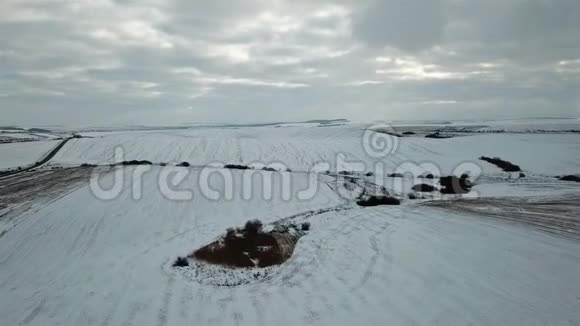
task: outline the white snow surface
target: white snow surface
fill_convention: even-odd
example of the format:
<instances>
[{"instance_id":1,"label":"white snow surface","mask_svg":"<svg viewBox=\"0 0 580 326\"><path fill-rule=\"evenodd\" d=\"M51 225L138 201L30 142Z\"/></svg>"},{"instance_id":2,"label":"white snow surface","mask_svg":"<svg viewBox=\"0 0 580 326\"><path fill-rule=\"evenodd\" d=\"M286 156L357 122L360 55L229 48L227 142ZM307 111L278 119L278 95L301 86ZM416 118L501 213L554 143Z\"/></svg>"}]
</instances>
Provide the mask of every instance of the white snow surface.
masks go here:
<instances>
[{"instance_id":1,"label":"white snow surface","mask_svg":"<svg viewBox=\"0 0 580 326\"><path fill-rule=\"evenodd\" d=\"M469 325L567 325L580 323L580 282L580 242L533 231L522 226L452 214L432 208L405 206L332 211L309 218L313 229L300 240L293 256L287 263L277 268L263 281L235 287L217 287L193 281L169 265L175 258L211 241L228 227L240 225L248 218L260 218L266 223L310 209L340 206L344 202L327 188L322 188L315 198L305 202L274 200L266 201L259 196L249 200L211 201L195 192L193 200L182 202L168 201L157 190L158 168L144 175L143 188L147 190L141 200L133 200L129 186L115 200L97 201L86 186L26 217L18 226L0 238L0 321L2 325L311 325ZM194 171L184 184L194 184L197 176ZM297 173L295 183L305 183L305 175ZM242 175L234 172L236 181Z\"/></svg>"},{"instance_id":2,"label":"white snow surface","mask_svg":"<svg viewBox=\"0 0 580 326\"><path fill-rule=\"evenodd\" d=\"M97 138L73 139L52 159L52 164L75 165L86 163L106 164L114 162L115 148L123 148L125 160L148 160L155 163L187 161L193 165L204 166L211 163L258 164L283 163L295 171L310 171L317 162L328 162L335 168L338 155L343 155L345 162L364 162L366 171L374 171L376 162L383 162L386 172L393 172L403 164L431 162L437 165L442 174L451 174L459 164L466 162L476 162L485 173L500 173L501 169L477 159L481 156L500 157L522 167L524 171L545 175L573 174L580 172L580 134L492 134L474 135L444 139L433 139L418 137L397 138L395 150L380 158L369 156L363 146L363 134L365 130L364 125L347 125L334 127L236 128L214 128L185 130L155 131L114 134ZM348 164L338 164L338 170L349 170Z\"/></svg>"},{"instance_id":3,"label":"white snow surface","mask_svg":"<svg viewBox=\"0 0 580 326\"><path fill-rule=\"evenodd\" d=\"M463 161L477 162L483 169L482 183L473 189L485 196L544 196L580 192L578 185L542 177L580 172L580 143L574 134L484 134L447 139L399 138L398 150L382 158L369 157L362 147L363 126L349 125L333 127L223 128L115 133L93 138L71 140L49 164L74 165L85 163L112 163L115 146L123 146L126 160L149 160L155 163L189 161L194 167L174 169L188 172L185 180L174 188L192 190L191 200L169 200L158 184L166 168L152 166L137 183L133 177L148 166L113 168L124 173L122 192L110 201L97 198L88 184L20 215L14 227L0 235L0 325L357 325L580 325L580 241L534 230L528 226L405 202L400 206L361 208L332 190L333 176L307 173L317 161L334 161L336 155L343 153L348 161L364 161L370 171L373 163L382 162L391 173L402 163L433 161L446 173ZM194 270L171 267L176 257L186 255L221 236L228 227L242 226L247 220L258 218L270 227L272 223L291 217L295 223L311 222L311 230L300 239L290 260L264 272L265 276L243 285L228 287L212 285L215 280L194 275ZM254 171L248 198L243 198L246 171L200 168L213 162L244 164L285 163L293 172ZM498 156L521 166L529 176L507 182L507 175L491 164L476 160L481 155ZM232 173L233 198L212 199L204 195L203 172L215 172L208 187L223 194L225 185L219 174ZM299 201L295 194L313 182L319 186L313 196ZM272 176L272 199L263 197L263 176ZM280 187L284 177L289 177L293 196L285 200ZM103 188L113 182L114 172L102 176Z\"/></svg>"},{"instance_id":4,"label":"white snow surface","mask_svg":"<svg viewBox=\"0 0 580 326\"><path fill-rule=\"evenodd\" d=\"M39 160L59 143L55 141L34 141L32 142L23 142L0 144L0 170L27 166L33 164Z\"/></svg>"}]
</instances>

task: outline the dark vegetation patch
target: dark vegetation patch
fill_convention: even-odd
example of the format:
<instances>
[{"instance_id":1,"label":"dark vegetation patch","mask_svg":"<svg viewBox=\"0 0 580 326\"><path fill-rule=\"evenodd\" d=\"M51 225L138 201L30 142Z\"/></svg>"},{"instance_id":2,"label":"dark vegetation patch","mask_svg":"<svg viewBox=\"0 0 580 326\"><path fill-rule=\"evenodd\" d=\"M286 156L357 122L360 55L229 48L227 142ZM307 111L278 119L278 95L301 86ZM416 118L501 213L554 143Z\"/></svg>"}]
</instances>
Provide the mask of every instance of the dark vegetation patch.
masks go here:
<instances>
[{"instance_id":1,"label":"dark vegetation patch","mask_svg":"<svg viewBox=\"0 0 580 326\"><path fill-rule=\"evenodd\" d=\"M517 172L521 171L521 168L517 165L513 164L510 162L503 160L498 157L492 158L483 156L479 159L488 162L497 166L506 172Z\"/></svg>"},{"instance_id":2,"label":"dark vegetation patch","mask_svg":"<svg viewBox=\"0 0 580 326\"><path fill-rule=\"evenodd\" d=\"M223 168L230 169L235 169L246 170L251 168L245 165L235 164L227 164L223 166L225 167Z\"/></svg>"},{"instance_id":3,"label":"dark vegetation patch","mask_svg":"<svg viewBox=\"0 0 580 326\"><path fill-rule=\"evenodd\" d=\"M400 200L394 197L391 197L387 195L372 195L365 199L360 199L357 201L357 205L364 207L369 207L385 205L400 205Z\"/></svg>"},{"instance_id":4,"label":"dark vegetation patch","mask_svg":"<svg viewBox=\"0 0 580 326\"><path fill-rule=\"evenodd\" d=\"M176 166L181 167L189 167L191 166L189 162L185 161L183 162L182 162L176 165Z\"/></svg>"},{"instance_id":5,"label":"dark vegetation patch","mask_svg":"<svg viewBox=\"0 0 580 326\"><path fill-rule=\"evenodd\" d=\"M399 173L390 173L392 174L388 174L387 176L393 178L403 178L404 176L403 174Z\"/></svg>"},{"instance_id":6,"label":"dark vegetation patch","mask_svg":"<svg viewBox=\"0 0 580 326\"><path fill-rule=\"evenodd\" d=\"M47 129L37 128L32 128L28 129L29 132L34 133L52 133L52 131Z\"/></svg>"},{"instance_id":7,"label":"dark vegetation patch","mask_svg":"<svg viewBox=\"0 0 580 326\"><path fill-rule=\"evenodd\" d=\"M461 177L460 179L456 176L446 176L440 178L441 189L441 193L446 194L462 194L470 192L470 191L473 186L472 182L467 178Z\"/></svg>"},{"instance_id":8,"label":"dark vegetation patch","mask_svg":"<svg viewBox=\"0 0 580 326\"><path fill-rule=\"evenodd\" d=\"M145 160L131 160L129 161L124 161L119 164L126 166L135 165L152 165L152 162Z\"/></svg>"},{"instance_id":9,"label":"dark vegetation patch","mask_svg":"<svg viewBox=\"0 0 580 326\"><path fill-rule=\"evenodd\" d=\"M412 192L408 194L408 198L411 200L426 199L427 199L427 198L420 194L418 193Z\"/></svg>"},{"instance_id":10,"label":"dark vegetation patch","mask_svg":"<svg viewBox=\"0 0 580 326\"><path fill-rule=\"evenodd\" d=\"M417 133L410 131L405 131L407 132L403 132L403 135L414 135Z\"/></svg>"},{"instance_id":11,"label":"dark vegetation patch","mask_svg":"<svg viewBox=\"0 0 580 326\"><path fill-rule=\"evenodd\" d=\"M370 171L366 173L365 176L370 177L374 175L374 173Z\"/></svg>"},{"instance_id":12,"label":"dark vegetation patch","mask_svg":"<svg viewBox=\"0 0 580 326\"><path fill-rule=\"evenodd\" d=\"M425 136L426 138L441 139L453 138L453 136L452 135L442 134L439 132L434 132L436 133L429 134Z\"/></svg>"},{"instance_id":13,"label":"dark vegetation patch","mask_svg":"<svg viewBox=\"0 0 580 326\"><path fill-rule=\"evenodd\" d=\"M421 177L424 178L429 179L433 179L435 178L433 174L427 174Z\"/></svg>"},{"instance_id":14,"label":"dark vegetation patch","mask_svg":"<svg viewBox=\"0 0 580 326\"><path fill-rule=\"evenodd\" d=\"M262 170L265 171L276 172L280 172L276 169L271 167L263 167Z\"/></svg>"},{"instance_id":15,"label":"dark vegetation patch","mask_svg":"<svg viewBox=\"0 0 580 326\"><path fill-rule=\"evenodd\" d=\"M267 232L264 231L262 222L258 220L252 220L247 222L243 228L228 228L225 236L197 250L190 255L191 258L211 264L224 266L241 268L264 267L280 265L292 256L296 244L300 237L304 235L310 228L310 223L304 223L300 226L293 224L283 226L279 224L273 231Z\"/></svg>"},{"instance_id":16,"label":"dark vegetation patch","mask_svg":"<svg viewBox=\"0 0 580 326\"><path fill-rule=\"evenodd\" d=\"M416 185L415 185L411 188L413 191L420 192L432 192L438 189L433 186L428 184L418 184Z\"/></svg>"},{"instance_id":17,"label":"dark vegetation patch","mask_svg":"<svg viewBox=\"0 0 580 326\"><path fill-rule=\"evenodd\" d=\"M383 129L370 129L370 130L375 132L384 134L396 137L402 137L402 134L397 132L393 130Z\"/></svg>"},{"instance_id":18,"label":"dark vegetation patch","mask_svg":"<svg viewBox=\"0 0 580 326\"><path fill-rule=\"evenodd\" d=\"M564 181L580 182L580 176L576 175L567 175L559 178L559 180Z\"/></svg>"},{"instance_id":19,"label":"dark vegetation patch","mask_svg":"<svg viewBox=\"0 0 580 326\"><path fill-rule=\"evenodd\" d=\"M84 163L80 165L82 166L80 167L95 167L98 165L86 163Z\"/></svg>"},{"instance_id":20,"label":"dark vegetation patch","mask_svg":"<svg viewBox=\"0 0 580 326\"><path fill-rule=\"evenodd\" d=\"M185 267L189 266L189 263L187 258L185 257L178 257L174 263L173 262L173 267Z\"/></svg>"}]
</instances>

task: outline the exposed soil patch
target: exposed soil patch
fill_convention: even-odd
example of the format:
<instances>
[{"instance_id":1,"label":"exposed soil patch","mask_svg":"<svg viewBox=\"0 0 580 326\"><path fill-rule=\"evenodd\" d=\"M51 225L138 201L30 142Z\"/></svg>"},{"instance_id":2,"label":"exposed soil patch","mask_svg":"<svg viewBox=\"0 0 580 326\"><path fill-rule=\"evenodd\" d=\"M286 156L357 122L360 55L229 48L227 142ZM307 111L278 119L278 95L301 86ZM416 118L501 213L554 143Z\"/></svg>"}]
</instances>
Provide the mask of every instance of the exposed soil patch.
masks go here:
<instances>
[{"instance_id":1,"label":"exposed soil patch","mask_svg":"<svg viewBox=\"0 0 580 326\"><path fill-rule=\"evenodd\" d=\"M482 156L480 159L495 165L502 169L503 171L508 172L519 172L522 170L519 166L507 161L503 160L498 157L493 158Z\"/></svg>"},{"instance_id":2,"label":"exposed soil patch","mask_svg":"<svg viewBox=\"0 0 580 326\"><path fill-rule=\"evenodd\" d=\"M11 222L18 223L21 217L26 217L23 213L32 208L35 204L40 206L43 204L51 202L80 187L88 182L94 167L76 167L74 168L44 169L30 171L27 173L18 174L2 178L0 189L0 219L3 219L5 223ZM107 173L109 168L102 168L103 173Z\"/></svg>"},{"instance_id":3,"label":"exposed soil patch","mask_svg":"<svg viewBox=\"0 0 580 326\"><path fill-rule=\"evenodd\" d=\"M251 268L258 267L262 268L281 264L291 257L295 246L300 237L304 235L311 226L306 224L299 226L293 224L285 226L278 226L273 230L269 232L264 232L260 221L255 220L253 221L248 221L243 229L228 229L226 235L219 239L193 252L188 258L193 259L211 264L237 268ZM183 258L178 258L174 265L179 266L184 263Z\"/></svg>"},{"instance_id":4,"label":"exposed soil patch","mask_svg":"<svg viewBox=\"0 0 580 326\"><path fill-rule=\"evenodd\" d=\"M428 206L439 207L464 212L474 213L482 216L495 218L513 222L521 223L542 231L572 237L580 240L580 217L577 215L580 210L580 197L576 194L558 198L550 198L546 199L532 198L494 198L462 199L439 201L431 201L424 204Z\"/></svg>"},{"instance_id":5,"label":"exposed soil patch","mask_svg":"<svg viewBox=\"0 0 580 326\"><path fill-rule=\"evenodd\" d=\"M567 175L559 178L559 180L563 181L567 181L580 182L580 176L576 175Z\"/></svg>"}]
</instances>

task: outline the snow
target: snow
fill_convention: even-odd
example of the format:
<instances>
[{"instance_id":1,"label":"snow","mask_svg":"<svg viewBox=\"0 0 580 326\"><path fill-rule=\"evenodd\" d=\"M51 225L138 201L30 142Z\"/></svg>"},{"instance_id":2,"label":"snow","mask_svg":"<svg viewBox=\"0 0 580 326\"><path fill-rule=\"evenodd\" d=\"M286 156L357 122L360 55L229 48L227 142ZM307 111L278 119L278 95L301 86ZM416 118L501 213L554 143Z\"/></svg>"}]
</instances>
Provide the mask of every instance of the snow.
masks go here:
<instances>
[{"instance_id":1,"label":"snow","mask_svg":"<svg viewBox=\"0 0 580 326\"><path fill-rule=\"evenodd\" d=\"M395 151L381 158L368 156L362 144L365 127L361 124L335 127L235 128L214 128L113 134L99 138L72 139L53 160L53 164L74 165L85 163L101 164L114 162L115 148L123 148L126 160L148 160L154 162L176 162L187 161L193 165L205 166L211 163L262 164L282 162L294 171L311 171L317 162L329 162L334 167L340 154L345 161L364 162L366 171L373 171L376 162L382 162L387 172L392 172L405 163L430 162L436 164L443 174L451 174L460 163L467 162L475 163L486 173L497 173L501 172L496 166L477 160L481 156L498 156L520 166L526 171L543 175L576 174L580 169L580 136L576 134L481 134L445 139L433 139L418 137L397 138L398 145ZM339 169L349 169L347 164L338 164Z\"/></svg>"},{"instance_id":2,"label":"snow","mask_svg":"<svg viewBox=\"0 0 580 326\"><path fill-rule=\"evenodd\" d=\"M0 144L0 170L5 169L28 166L39 160L53 148L59 142L51 141L35 141L33 142L12 143Z\"/></svg>"},{"instance_id":3,"label":"snow","mask_svg":"<svg viewBox=\"0 0 580 326\"><path fill-rule=\"evenodd\" d=\"M351 325L355 323L370 325L433 325L561 324L580 321L578 309L580 262L580 243L527 229L521 226L451 214L431 208L406 206L332 211L309 217L313 228L299 242L291 261L270 272L263 281L235 287L216 287L194 281L170 266L174 259L212 240L230 226L241 225L247 218L262 218L266 223L302 211L344 204L329 188L322 188L315 198L306 202L284 201L276 197L268 202L257 196L249 200L211 201L195 192L193 200L182 202L168 201L157 191L158 167L144 176L143 186L147 191L141 201L134 200L128 188L112 201L98 201L85 187L27 216L22 223L0 238L1 269L0 314L3 325L27 324L32 325L181 325L185 324L244 325ZM198 176L194 171L185 181L186 186L193 184ZM306 183L304 175L297 173L295 183Z\"/></svg>"},{"instance_id":4,"label":"snow","mask_svg":"<svg viewBox=\"0 0 580 326\"><path fill-rule=\"evenodd\" d=\"M112 164L117 145L125 150L124 160L148 160L154 163L188 161L193 167L171 167L173 172L186 173L182 182L170 184L173 190L188 190L192 198L170 199L163 183L168 167L154 166L115 167L99 178L104 189L121 173L122 191L108 200L102 199L79 177L74 185L50 196L40 193L32 195L32 208L14 213L0 209L0 216L12 224L0 236L0 325L466 325L576 325L580 323L580 241L536 230L528 226L461 211L430 207L408 199L399 206L360 208L347 196L337 194L335 176L309 172L317 161L334 163L341 154L346 161L363 161L367 172L380 162L386 169L378 175L394 172L402 163L434 162L445 175L462 162L474 162L483 169L472 194L487 197L557 198L580 193L580 185L558 181L552 176L580 173L580 143L576 134L477 134L447 139L399 137L397 150L382 158L366 154L362 143L366 126L354 124L323 127L287 124L283 127L205 128L92 133L96 138L71 139L48 165L76 166L83 163ZM229 227L241 226L249 219L260 219L270 228L279 221L311 222L311 230L299 240L292 257L283 265L262 270L225 273L220 267L172 268L173 260L215 240ZM15 166L17 153L22 153L17 165L31 164L55 146L56 142L0 144L1 164ZM493 165L477 160L481 156L498 156L524 168L525 178L503 172ZM261 166L276 162L288 166L292 172L206 168L211 163ZM297 194L311 184L318 186L312 196L298 199ZM291 187L291 199L284 197L285 181ZM68 170L47 170L63 178ZM207 188L218 192L218 198L210 198ZM244 283L238 286L215 286L226 283ZM212 174L206 187L204 173ZM37 172L27 173L25 178L35 178ZM267 194L268 185L273 186L271 199ZM30 148L36 144L45 144L46 148ZM348 169L348 164L340 163L338 169Z\"/></svg>"}]
</instances>

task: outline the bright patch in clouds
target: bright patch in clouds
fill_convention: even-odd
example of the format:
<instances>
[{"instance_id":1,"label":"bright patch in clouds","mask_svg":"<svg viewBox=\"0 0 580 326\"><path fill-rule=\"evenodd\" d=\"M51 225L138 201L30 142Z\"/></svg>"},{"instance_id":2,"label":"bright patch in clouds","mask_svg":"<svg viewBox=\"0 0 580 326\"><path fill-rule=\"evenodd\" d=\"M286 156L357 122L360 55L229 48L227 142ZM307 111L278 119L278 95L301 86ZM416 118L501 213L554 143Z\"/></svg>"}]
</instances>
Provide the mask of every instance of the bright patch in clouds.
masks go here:
<instances>
[{"instance_id":1,"label":"bright patch in clouds","mask_svg":"<svg viewBox=\"0 0 580 326\"><path fill-rule=\"evenodd\" d=\"M580 112L580 45L577 39L580 28L580 3L576 1L553 2L549 5L530 1L469 1L441 0L426 2L414 0L243 1L218 0L199 2L186 0L90 1L3 0L0 4L0 104L3 109L3 122L10 124L182 123L189 121L219 121L236 122L294 120L336 117L358 120L426 118L433 119L494 118L534 116L578 116Z\"/></svg>"}]
</instances>

